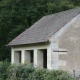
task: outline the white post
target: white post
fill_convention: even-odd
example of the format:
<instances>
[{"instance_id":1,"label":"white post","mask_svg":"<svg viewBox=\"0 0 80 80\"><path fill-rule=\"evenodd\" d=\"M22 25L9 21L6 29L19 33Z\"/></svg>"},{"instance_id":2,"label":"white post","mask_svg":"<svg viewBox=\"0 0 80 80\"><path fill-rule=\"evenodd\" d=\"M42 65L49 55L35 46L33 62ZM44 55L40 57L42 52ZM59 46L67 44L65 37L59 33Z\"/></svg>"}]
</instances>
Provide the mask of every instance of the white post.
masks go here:
<instances>
[{"instance_id":1,"label":"white post","mask_svg":"<svg viewBox=\"0 0 80 80\"><path fill-rule=\"evenodd\" d=\"M21 63L24 64L25 62L25 50L22 50L21 53Z\"/></svg>"},{"instance_id":2,"label":"white post","mask_svg":"<svg viewBox=\"0 0 80 80\"><path fill-rule=\"evenodd\" d=\"M51 48L50 46L47 50L47 69L51 69Z\"/></svg>"},{"instance_id":3,"label":"white post","mask_svg":"<svg viewBox=\"0 0 80 80\"><path fill-rule=\"evenodd\" d=\"M14 61L14 51L11 47L11 62L13 65Z\"/></svg>"},{"instance_id":4,"label":"white post","mask_svg":"<svg viewBox=\"0 0 80 80\"><path fill-rule=\"evenodd\" d=\"M37 56L37 49L34 49L34 67L35 67L39 66L37 64L37 59L38 61Z\"/></svg>"}]
</instances>

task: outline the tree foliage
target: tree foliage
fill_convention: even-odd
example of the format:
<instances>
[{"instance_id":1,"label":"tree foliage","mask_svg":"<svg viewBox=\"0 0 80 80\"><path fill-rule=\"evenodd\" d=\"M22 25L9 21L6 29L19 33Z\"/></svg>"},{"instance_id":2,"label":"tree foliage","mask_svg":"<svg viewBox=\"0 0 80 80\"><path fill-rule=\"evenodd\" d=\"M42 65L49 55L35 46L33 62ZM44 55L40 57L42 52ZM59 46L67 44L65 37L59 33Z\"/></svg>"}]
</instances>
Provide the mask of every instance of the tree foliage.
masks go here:
<instances>
[{"instance_id":1,"label":"tree foliage","mask_svg":"<svg viewBox=\"0 0 80 80\"><path fill-rule=\"evenodd\" d=\"M0 60L5 60L6 58L10 59L10 47L6 47L6 43L7 45L11 40L17 36L26 29L30 27L32 24L38 20L43 16L50 14L54 14L54 13L69 9L76 7L80 5L80 0L0 0Z\"/></svg>"}]
</instances>

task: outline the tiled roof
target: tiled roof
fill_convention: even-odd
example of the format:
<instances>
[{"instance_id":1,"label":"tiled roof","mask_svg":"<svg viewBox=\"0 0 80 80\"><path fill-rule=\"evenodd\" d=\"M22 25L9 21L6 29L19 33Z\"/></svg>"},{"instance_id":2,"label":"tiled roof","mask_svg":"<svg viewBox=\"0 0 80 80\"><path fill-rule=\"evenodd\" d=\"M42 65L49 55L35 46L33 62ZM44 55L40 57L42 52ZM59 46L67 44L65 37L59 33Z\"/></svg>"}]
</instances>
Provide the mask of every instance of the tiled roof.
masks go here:
<instances>
[{"instance_id":1,"label":"tiled roof","mask_svg":"<svg viewBox=\"0 0 80 80\"><path fill-rule=\"evenodd\" d=\"M60 29L64 26L75 17L80 14L80 8L74 8L76 9L72 9L65 11L61 12L46 16L42 17L39 21L34 24L28 29L27 29L17 37L11 41L8 45L8 46L19 45L29 44L38 43L47 42L52 35L53 35Z\"/></svg>"}]
</instances>

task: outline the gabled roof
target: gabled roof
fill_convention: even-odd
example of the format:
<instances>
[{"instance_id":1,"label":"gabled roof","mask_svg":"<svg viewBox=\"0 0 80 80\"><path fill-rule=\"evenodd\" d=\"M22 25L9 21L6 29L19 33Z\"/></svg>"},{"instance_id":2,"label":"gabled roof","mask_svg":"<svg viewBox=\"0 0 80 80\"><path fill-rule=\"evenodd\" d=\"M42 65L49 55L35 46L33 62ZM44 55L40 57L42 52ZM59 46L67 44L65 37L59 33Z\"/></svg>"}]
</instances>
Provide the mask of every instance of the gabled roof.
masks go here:
<instances>
[{"instance_id":1,"label":"gabled roof","mask_svg":"<svg viewBox=\"0 0 80 80\"><path fill-rule=\"evenodd\" d=\"M39 21L34 24L28 29L27 29L17 37L11 41L8 45L9 46L18 45L31 44L36 43L40 43L47 42L52 35L53 35L59 30L63 27L70 21L72 20L70 19L72 19L78 15L80 14L80 8L74 8L76 9L72 9L65 11L61 12L46 16L42 17Z\"/></svg>"}]
</instances>

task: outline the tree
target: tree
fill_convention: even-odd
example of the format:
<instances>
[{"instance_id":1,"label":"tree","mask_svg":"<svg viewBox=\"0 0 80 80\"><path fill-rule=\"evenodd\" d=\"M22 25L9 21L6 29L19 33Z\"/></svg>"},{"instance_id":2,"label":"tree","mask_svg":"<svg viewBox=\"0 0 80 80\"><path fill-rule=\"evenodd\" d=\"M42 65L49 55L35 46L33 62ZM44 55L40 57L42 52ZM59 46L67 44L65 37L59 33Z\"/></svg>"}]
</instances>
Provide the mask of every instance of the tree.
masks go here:
<instances>
[{"instance_id":1,"label":"tree","mask_svg":"<svg viewBox=\"0 0 80 80\"><path fill-rule=\"evenodd\" d=\"M6 58L10 59L10 47L6 47L5 45L7 45L11 40L17 36L26 29L28 28L34 23L42 17L49 14L53 14L57 12L58 12L72 8L76 7L76 5L74 5L74 3L76 0L73 1L69 0L0 0L0 60L5 60ZM79 0L76 1L79 2Z\"/></svg>"}]
</instances>

